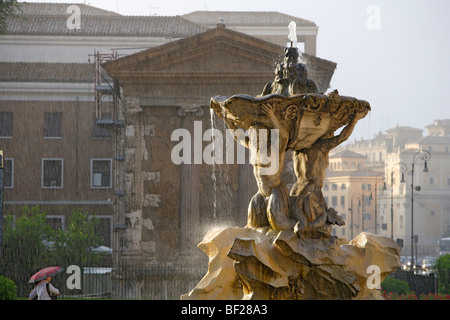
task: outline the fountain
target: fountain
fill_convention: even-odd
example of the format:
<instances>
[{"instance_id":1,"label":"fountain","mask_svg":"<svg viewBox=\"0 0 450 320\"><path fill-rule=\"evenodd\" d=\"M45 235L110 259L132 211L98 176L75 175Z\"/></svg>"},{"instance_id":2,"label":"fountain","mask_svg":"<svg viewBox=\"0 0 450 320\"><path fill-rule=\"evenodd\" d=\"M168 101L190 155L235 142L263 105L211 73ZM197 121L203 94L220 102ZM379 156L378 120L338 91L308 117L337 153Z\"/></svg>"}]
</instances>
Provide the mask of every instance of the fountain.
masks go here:
<instances>
[{"instance_id":1,"label":"fountain","mask_svg":"<svg viewBox=\"0 0 450 320\"><path fill-rule=\"evenodd\" d=\"M331 235L332 225L340 226L345 223L335 209L328 206L323 196L322 191L330 151L349 138L357 122L366 116L371 109L367 101L340 95L337 89L327 94L320 93L312 80L308 79L306 66L299 62L299 52L293 45L295 41L295 26L289 25L291 46L285 49L283 62L276 66L274 80L267 84L259 97L240 94L229 97L219 96L211 98L211 108L227 125L234 134L234 138L250 150L254 175L258 186L258 191L251 200L248 209L247 225L243 228L238 227L217 229L209 232L198 246L209 256L208 272L193 290L183 295L183 299L381 299L378 287L382 280L400 265L399 257L400 249L393 239L363 232L351 241ZM296 182L290 191L282 180L281 175L287 150L292 150ZM334 133L341 128L339 135Z\"/></svg>"}]
</instances>

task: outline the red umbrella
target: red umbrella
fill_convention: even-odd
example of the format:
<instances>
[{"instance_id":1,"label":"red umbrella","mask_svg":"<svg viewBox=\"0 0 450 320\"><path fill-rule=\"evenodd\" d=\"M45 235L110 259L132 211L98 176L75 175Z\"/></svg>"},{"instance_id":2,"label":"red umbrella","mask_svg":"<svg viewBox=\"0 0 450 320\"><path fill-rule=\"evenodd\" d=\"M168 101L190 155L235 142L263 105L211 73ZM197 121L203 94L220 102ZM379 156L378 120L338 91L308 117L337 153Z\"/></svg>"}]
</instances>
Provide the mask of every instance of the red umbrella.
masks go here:
<instances>
[{"instance_id":1,"label":"red umbrella","mask_svg":"<svg viewBox=\"0 0 450 320\"><path fill-rule=\"evenodd\" d=\"M61 273L64 269L58 266L51 266L53 267L49 267L42 269L36 273L32 276L31 277L28 283L35 283L45 279L49 277L52 277L57 275Z\"/></svg>"}]
</instances>

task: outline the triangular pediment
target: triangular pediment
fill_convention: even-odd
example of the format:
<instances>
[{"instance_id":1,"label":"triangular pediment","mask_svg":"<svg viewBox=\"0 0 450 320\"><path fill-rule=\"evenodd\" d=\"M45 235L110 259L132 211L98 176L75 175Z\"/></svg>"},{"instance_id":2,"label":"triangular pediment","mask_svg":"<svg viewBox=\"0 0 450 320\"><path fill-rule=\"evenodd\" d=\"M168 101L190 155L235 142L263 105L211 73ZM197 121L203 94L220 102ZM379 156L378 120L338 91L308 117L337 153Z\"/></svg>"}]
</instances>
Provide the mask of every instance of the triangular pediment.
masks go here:
<instances>
[{"instance_id":1,"label":"triangular pediment","mask_svg":"<svg viewBox=\"0 0 450 320\"><path fill-rule=\"evenodd\" d=\"M117 80L123 85L133 83L162 86L168 82L172 83L177 81L184 84L201 79L202 83L209 82L219 82L225 79L230 82L238 83L240 78L253 79L263 87L267 82L273 79L276 64L282 62L285 48L275 44L232 30L219 26L201 33L146 50L106 63L103 67L109 75ZM302 60L306 63L309 76L314 81L321 92L325 92L329 86L330 81L336 67L336 63L310 55L302 54Z\"/></svg>"},{"instance_id":2,"label":"triangular pediment","mask_svg":"<svg viewBox=\"0 0 450 320\"><path fill-rule=\"evenodd\" d=\"M273 72L275 62L282 58L284 48L274 44L237 32L222 27L218 27L197 35L189 37L160 46L148 49L135 54L112 61L104 66L107 72L114 77L124 73L135 72L141 73L146 72L185 72L189 73L220 72Z\"/></svg>"}]
</instances>

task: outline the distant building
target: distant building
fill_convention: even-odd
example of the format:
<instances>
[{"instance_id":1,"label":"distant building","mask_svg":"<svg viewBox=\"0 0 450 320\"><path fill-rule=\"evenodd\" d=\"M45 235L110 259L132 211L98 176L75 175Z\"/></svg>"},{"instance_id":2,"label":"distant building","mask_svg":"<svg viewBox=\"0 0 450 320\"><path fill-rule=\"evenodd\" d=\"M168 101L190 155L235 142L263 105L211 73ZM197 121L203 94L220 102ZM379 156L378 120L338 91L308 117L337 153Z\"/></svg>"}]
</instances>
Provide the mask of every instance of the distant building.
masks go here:
<instances>
[{"instance_id":1,"label":"distant building","mask_svg":"<svg viewBox=\"0 0 450 320\"><path fill-rule=\"evenodd\" d=\"M316 44L318 28L314 22L304 19L277 12L264 12L214 11L196 11L182 16L182 17L196 23L209 28L214 28L220 22L224 23L229 29L241 32L248 35L285 47L288 42L286 28L291 21L295 21L297 28L297 41L300 45L301 51L309 55L316 56Z\"/></svg>"},{"instance_id":2,"label":"distant building","mask_svg":"<svg viewBox=\"0 0 450 320\"><path fill-rule=\"evenodd\" d=\"M383 180L382 174L367 169L364 156L349 150L344 150L330 156L328 169L323 189L323 194L329 207L333 207L343 218L346 224L342 227L333 228L333 234L345 238L352 239L362 232L379 233L379 229L381 225L376 212L377 206L376 200L378 195L382 192Z\"/></svg>"},{"instance_id":3,"label":"distant building","mask_svg":"<svg viewBox=\"0 0 450 320\"><path fill-rule=\"evenodd\" d=\"M401 240L403 244L402 255L411 256L411 164L417 151L425 150L431 153L431 159L427 162L428 172L423 172L424 162L420 160L415 163L414 187L420 187L420 191L414 191L414 209L413 230L417 240L417 255L420 257L428 255L435 256L438 252L437 242L448 230L450 223L450 201L448 197L450 193L450 120L444 119L435 121L427 127L427 135L422 135L423 130L404 126L400 126L387 130L386 134L380 133L371 140L358 140L333 150L334 154L330 158L330 164L326 182L341 183L353 181L355 175L363 176L366 184L370 183L373 191L373 184L377 181L377 230L379 234ZM372 178L367 176L370 172L363 169L353 173L353 176L339 172L340 168L345 171L344 161L350 162L351 158L347 159L343 157L348 151L352 151L360 155L359 160L364 159L365 168L372 170ZM360 191L352 191L349 195L327 193L330 207L333 202L332 196L353 196L357 198ZM406 165L406 171L402 174L400 170L402 162ZM386 190L380 189L380 183L385 184ZM344 213L346 208L342 206L340 213ZM373 181L374 171L378 178ZM375 211L372 207L372 219ZM373 226L371 233L376 229ZM416 247L414 243L414 253Z\"/></svg>"},{"instance_id":4,"label":"distant building","mask_svg":"<svg viewBox=\"0 0 450 320\"><path fill-rule=\"evenodd\" d=\"M450 221L450 200L448 196L450 192L450 137L444 135L449 120L437 120L431 125L427 126L428 135L413 142L406 143L404 149L400 151L389 153L386 158L386 166L387 186L393 190L394 222L394 237L403 239L404 245L404 255L410 256L411 248L411 166L416 152L422 149L430 152L431 158L427 163L428 172L423 172L424 166L424 161L418 160L415 165L414 187L420 187L420 191L414 191L414 217L413 221L414 236L418 235L417 250L418 256L435 256L438 252L437 242L448 229ZM390 212L391 199L387 196L380 199L380 211L387 216ZM401 183L401 176L398 163L406 163L407 171L404 175L405 182ZM390 176L393 172L394 176L394 185L390 185Z\"/></svg>"}]
</instances>

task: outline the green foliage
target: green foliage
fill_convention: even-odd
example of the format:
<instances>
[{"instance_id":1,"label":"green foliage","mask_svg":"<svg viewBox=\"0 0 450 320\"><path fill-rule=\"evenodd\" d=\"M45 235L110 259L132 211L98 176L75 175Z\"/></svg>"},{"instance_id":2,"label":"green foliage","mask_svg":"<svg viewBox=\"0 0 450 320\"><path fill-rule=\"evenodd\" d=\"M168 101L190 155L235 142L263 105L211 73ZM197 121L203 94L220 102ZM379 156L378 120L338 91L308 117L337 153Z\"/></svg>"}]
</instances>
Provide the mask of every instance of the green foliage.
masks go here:
<instances>
[{"instance_id":1,"label":"green foliage","mask_svg":"<svg viewBox=\"0 0 450 320\"><path fill-rule=\"evenodd\" d=\"M22 215L14 221L14 217L10 215L6 216L6 222L4 227L3 260L0 266L0 273L11 279L19 285L19 296L28 294L29 290L27 283L30 276L42 268L55 265L59 265L65 269L70 265L87 266L95 266L101 257L91 250L101 244L101 238L94 233L99 221L95 216L88 218L88 214L78 210L74 211L67 219L66 230L53 230L46 222L46 214L41 211L38 205L30 209L24 206Z\"/></svg>"},{"instance_id":2,"label":"green foliage","mask_svg":"<svg viewBox=\"0 0 450 320\"><path fill-rule=\"evenodd\" d=\"M9 16L13 16L15 15L17 11L22 11L20 3L16 0L0 0L0 34L2 34L6 33L7 29L7 23L6 21Z\"/></svg>"},{"instance_id":3,"label":"green foliage","mask_svg":"<svg viewBox=\"0 0 450 320\"><path fill-rule=\"evenodd\" d=\"M31 211L27 206L23 210L23 215L15 220L13 216L6 216L6 222L4 230L3 257L2 265L0 266L0 270L2 274L8 275L14 282L19 283L24 281L23 275L31 275L48 262L49 253L44 242L52 240L52 231L49 225L46 224L46 218L45 214L41 213L38 206L31 208Z\"/></svg>"},{"instance_id":4,"label":"green foliage","mask_svg":"<svg viewBox=\"0 0 450 320\"><path fill-rule=\"evenodd\" d=\"M12 280L1 275L0 276L0 300L16 300L17 298L17 288L16 284Z\"/></svg>"},{"instance_id":5,"label":"green foliage","mask_svg":"<svg viewBox=\"0 0 450 320\"><path fill-rule=\"evenodd\" d=\"M68 220L66 231L58 230L55 236L54 255L54 260L59 262L61 264L73 264L82 266L91 265L95 265L99 259L99 255L92 251L91 248L98 247L101 243L101 238L95 234L95 229L99 222L98 218L94 217L88 218L88 214L84 213L80 210L76 210Z\"/></svg>"},{"instance_id":6,"label":"green foliage","mask_svg":"<svg viewBox=\"0 0 450 320\"><path fill-rule=\"evenodd\" d=\"M390 292L400 294L406 294L410 292L411 290L409 284L405 281L393 278L387 277L381 284L382 289L387 292Z\"/></svg>"},{"instance_id":7,"label":"green foliage","mask_svg":"<svg viewBox=\"0 0 450 320\"><path fill-rule=\"evenodd\" d=\"M450 254L446 254L439 257L436 261L435 268L438 278L438 283L439 293L442 294L450 294Z\"/></svg>"}]
</instances>

